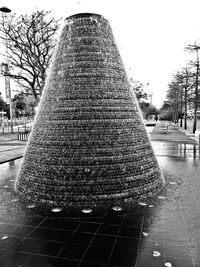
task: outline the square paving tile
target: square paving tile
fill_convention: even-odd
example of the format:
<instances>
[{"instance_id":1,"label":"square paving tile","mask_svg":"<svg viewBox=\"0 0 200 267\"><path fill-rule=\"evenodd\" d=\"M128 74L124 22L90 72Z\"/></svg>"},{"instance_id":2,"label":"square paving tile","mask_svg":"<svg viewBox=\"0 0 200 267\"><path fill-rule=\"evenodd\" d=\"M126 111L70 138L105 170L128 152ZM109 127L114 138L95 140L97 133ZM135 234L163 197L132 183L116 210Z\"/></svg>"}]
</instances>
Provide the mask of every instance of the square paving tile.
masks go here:
<instances>
[{"instance_id":1,"label":"square paving tile","mask_svg":"<svg viewBox=\"0 0 200 267\"><path fill-rule=\"evenodd\" d=\"M27 260L23 266L24 267L37 267L41 266L42 267L49 267L54 260L54 258L52 257L36 255L31 255L28 260Z\"/></svg>"},{"instance_id":2,"label":"square paving tile","mask_svg":"<svg viewBox=\"0 0 200 267\"><path fill-rule=\"evenodd\" d=\"M1 261L0 266L3 267L13 267L22 266L30 256L30 254L14 251L10 251L6 253L5 254L4 258L1 259Z\"/></svg>"},{"instance_id":3,"label":"square paving tile","mask_svg":"<svg viewBox=\"0 0 200 267\"><path fill-rule=\"evenodd\" d=\"M118 235L121 236L135 238L140 238L141 228L137 227L124 226L122 227L121 227Z\"/></svg>"},{"instance_id":4,"label":"square paving tile","mask_svg":"<svg viewBox=\"0 0 200 267\"><path fill-rule=\"evenodd\" d=\"M77 267L79 263L79 261L67 259L56 258L51 264L50 266L53 267Z\"/></svg>"},{"instance_id":5,"label":"square paving tile","mask_svg":"<svg viewBox=\"0 0 200 267\"><path fill-rule=\"evenodd\" d=\"M81 260L88 247L88 245L82 244L67 244L61 251L58 255L59 258L66 258L70 259Z\"/></svg>"},{"instance_id":6,"label":"square paving tile","mask_svg":"<svg viewBox=\"0 0 200 267\"><path fill-rule=\"evenodd\" d=\"M40 254L50 256L57 256L58 254L64 246L64 243L58 242L48 241L44 241L46 242L43 242L41 247L37 250L37 254Z\"/></svg>"},{"instance_id":7,"label":"square paving tile","mask_svg":"<svg viewBox=\"0 0 200 267\"><path fill-rule=\"evenodd\" d=\"M84 262L84 261L80 263L79 267L105 267L105 265L104 264L100 264L92 262Z\"/></svg>"},{"instance_id":8,"label":"square paving tile","mask_svg":"<svg viewBox=\"0 0 200 267\"><path fill-rule=\"evenodd\" d=\"M47 240L52 240L56 241L65 242L70 238L73 232L72 231L62 230L47 228L36 228L27 236L30 238L37 238Z\"/></svg>"},{"instance_id":9,"label":"square paving tile","mask_svg":"<svg viewBox=\"0 0 200 267\"><path fill-rule=\"evenodd\" d=\"M14 250L21 252L33 253L37 253L40 249L41 246L43 245L45 241L40 239L24 238L21 242L20 241L16 247L14 247Z\"/></svg>"},{"instance_id":10,"label":"square paving tile","mask_svg":"<svg viewBox=\"0 0 200 267\"><path fill-rule=\"evenodd\" d=\"M34 227L39 225L39 224L45 220L45 217L44 216L40 216L34 215L35 216L30 216L25 219L22 223L24 225L30 226L34 226Z\"/></svg>"},{"instance_id":11,"label":"square paving tile","mask_svg":"<svg viewBox=\"0 0 200 267\"><path fill-rule=\"evenodd\" d=\"M114 236L118 235L118 234L120 227L115 225L109 225L105 224L107 225L102 224L99 228L97 232L97 233L101 234L114 235Z\"/></svg>"},{"instance_id":12,"label":"square paving tile","mask_svg":"<svg viewBox=\"0 0 200 267\"><path fill-rule=\"evenodd\" d=\"M95 233L98 228L100 224L96 223L94 223L82 222L79 226L77 230L77 231L82 232L84 232Z\"/></svg>"},{"instance_id":13,"label":"square paving tile","mask_svg":"<svg viewBox=\"0 0 200 267\"><path fill-rule=\"evenodd\" d=\"M92 241L91 246L101 247L106 248L112 248L115 242L116 238L115 236L104 235L100 234L96 234L94 237L94 239Z\"/></svg>"},{"instance_id":14,"label":"square paving tile","mask_svg":"<svg viewBox=\"0 0 200 267\"><path fill-rule=\"evenodd\" d=\"M20 236L24 237L25 236L32 232L34 228L35 227L31 226L20 225L16 227L8 233L10 234L8 235Z\"/></svg>"},{"instance_id":15,"label":"square paving tile","mask_svg":"<svg viewBox=\"0 0 200 267\"><path fill-rule=\"evenodd\" d=\"M74 230L78 227L80 223L79 221L71 220L63 218L53 218L49 217L51 218L46 218L46 220L41 223L40 226L41 227L49 228L53 228L60 229L69 230L73 231Z\"/></svg>"},{"instance_id":16,"label":"square paving tile","mask_svg":"<svg viewBox=\"0 0 200 267\"><path fill-rule=\"evenodd\" d=\"M6 250L14 248L22 239L22 237L10 236L4 236L1 238L6 237L6 239L0 239L0 249L8 249Z\"/></svg>"},{"instance_id":17,"label":"square paving tile","mask_svg":"<svg viewBox=\"0 0 200 267\"><path fill-rule=\"evenodd\" d=\"M88 261L93 263L106 264L107 264L108 260L109 260L110 256L112 250L107 248L90 246L86 252L86 253L83 258L83 261Z\"/></svg>"},{"instance_id":18,"label":"square paving tile","mask_svg":"<svg viewBox=\"0 0 200 267\"><path fill-rule=\"evenodd\" d=\"M129 267L133 267L137 257L137 250L134 251L120 250L116 248L115 248L112 253L111 257L108 264L109 267L118 266Z\"/></svg>"},{"instance_id":19,"label":"square paving tile","mask_svg":"<svg viewBox=\"0 0 200 267\"><path fill-rule=\"evenodd\" d=\"M89 245L89 244L94 236L94 235L95 234L91 233L75 232L74 234L69 241L70 245L72 243L74 244Z\"/></svg>"}]
</instances>

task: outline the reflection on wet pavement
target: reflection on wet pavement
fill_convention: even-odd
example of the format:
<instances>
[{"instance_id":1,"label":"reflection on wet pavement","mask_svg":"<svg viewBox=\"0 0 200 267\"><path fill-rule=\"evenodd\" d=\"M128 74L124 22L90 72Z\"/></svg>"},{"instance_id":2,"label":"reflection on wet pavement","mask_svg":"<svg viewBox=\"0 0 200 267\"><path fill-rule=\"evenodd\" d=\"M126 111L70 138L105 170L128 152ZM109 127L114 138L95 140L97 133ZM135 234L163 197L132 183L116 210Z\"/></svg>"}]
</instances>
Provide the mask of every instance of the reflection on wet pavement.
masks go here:
<instances>
[{"instance_id":1,"label":"reflection on wet pavement","mask_svg":"<svg viewBox=\"0 0 200 267\"><path fill-rule=\"evenodd\" d=\"M192 157L193 158L200 157L200 153L199 146L190 144L173 143L167 142L165 143L153 141L152 144L156 155L159 156L166 156L173 157L177 156L182 158L188 158L188 159Z\"/></svg>"},{"instance_id":2,"label":"reflection on wet pavement","mask_svg":"<svg viewBox=\"0 0 200 267\"><path fill-rule=\"evenodd\" d=\"M15 179L19 168L20 167L21 159L13 161L12 161L4 163L5 164L0 164L0 181L7 178L8 177L13 177L13 179Z\"/></svg>"},{"instance_id":3,"label":"reflection on wet pavement","mask_svg":"<svg viewBox=\"0 0 200 267\"><path fill-rule=\"evenodd\" d=\"M125 214L121 211L113 211L103 216L95 217L91 215L83 214L78 218L67 217L61 212L44 214L36 213L35 208L27 208L20 204L13 191L14 181L22 159L0 165L0 258L1 266L70 266L84 266L88 267L103 266L124 266L149 267L164 266L181 267L200 266L200 255L199 251L200 245L200 180L199 147L193 145L158 142L152 142L161 169L165 178L166 186L162 192L153 198L140 201L129 214Z\"/></svg>"}]
</instances>

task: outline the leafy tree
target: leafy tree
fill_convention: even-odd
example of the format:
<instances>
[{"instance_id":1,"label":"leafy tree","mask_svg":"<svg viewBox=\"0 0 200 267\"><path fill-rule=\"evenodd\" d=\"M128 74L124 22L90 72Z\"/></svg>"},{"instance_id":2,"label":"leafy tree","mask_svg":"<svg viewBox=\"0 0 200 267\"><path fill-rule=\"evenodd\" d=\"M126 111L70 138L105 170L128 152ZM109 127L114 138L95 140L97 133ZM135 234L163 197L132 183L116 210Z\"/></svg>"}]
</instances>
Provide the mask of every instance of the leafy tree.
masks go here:
<instances>
[{"instance_id":1,"label":"leafy tree","mask_svg":"<svg viewBox=\"0 0 200 267\"><path fill-rule=\"evenodd\" d=\"M36 100L34 99L32 95L28 95L22 92L20 92L20 93L14 96L12 100L13 102L13 109L16 117L23 116L21 115L28 116L33 116L35 112L34 109L37 104Z\"/></svg>"},{"instance_id":2,"label":"leafy tree","mask_svg":"<svg viewBox=\"0 0 200 267\"><path fill-rule=\"evenodd\" d=\"M8 16L2 15L0 19L0 33L1 31L0 39L3 44L7 46L7 54L8 66L3 65L0 71L1 74L5 76L9 76L16 81L23 90L27 92L32 93L35 99L39 99L43 88L47 69L49 65L53 50L56 42L55 35L59 27L59 21L52 17L50 17L50 11L37 11L29 15L24 15L18 16L15 14Z\"/></svg>"},{"instance_id":3,"label":"leafy tree","mask_svg":"<svg viewBox=\"0 0 200 267\"><path fill-rule=\"evenodd\" d=\"M160 119L163 120L167 120L172 121L173 119L173 110L172 103L170 101L166 100L165 100L162 106L159 111L160 115Z\"/></svg>"},{"instance_id":4,"label":"leafy tree","mask_svg":"<svg viewBox=\"0 0 200 267\"><path fill-rule=\"evenodd\" d=\"M10 117L9 116L9 106L3 99L1 95L1 92L0 95L0 111L2 111L6 112L6 116Z\"/></svg>"},{"instance_id":5,"label":"leafy tree","mask_svg":"<svg viewBox=\"0 0 200 267\"><path fill-rule=\"evenodd\" d=\"M139 105L142 103L147 101L148 97L147 93L145 92L144 91L144 86L141 82L137 81L134 81L131 77L131 80L130 80L134 91L138 101Z\"/></svg>"},{"instance_id":6,"label":"leafy tree","mask_svg":"<svg viewBox=\"0 0 200 267\"><path fill-rule=\"evenodd\" d=\"M16 117L19 117L23 112L26 108L26 104L24 99L24 95L22 91L21 93L18 93L20 94L14 96L12 100L13 102L13 109Z\"/></svg>"},{"instance_id":7,"label":"leafy tree","mask_svg":"<svg viewBox=\"0 0 200 267\"><path fill-rule=\"evenodd\" d=\"M155 106L148 102L148 95L145 91L144 89L145 85L142 83L138 81L136 81L131 78L130 81L131 83L136 96L141 110L143 114L143 117L147 119L150 115L156 115L160 112L156 108ZM149 83L145 84L148 85L148 84Z\"/></svg>"}]
</instances>

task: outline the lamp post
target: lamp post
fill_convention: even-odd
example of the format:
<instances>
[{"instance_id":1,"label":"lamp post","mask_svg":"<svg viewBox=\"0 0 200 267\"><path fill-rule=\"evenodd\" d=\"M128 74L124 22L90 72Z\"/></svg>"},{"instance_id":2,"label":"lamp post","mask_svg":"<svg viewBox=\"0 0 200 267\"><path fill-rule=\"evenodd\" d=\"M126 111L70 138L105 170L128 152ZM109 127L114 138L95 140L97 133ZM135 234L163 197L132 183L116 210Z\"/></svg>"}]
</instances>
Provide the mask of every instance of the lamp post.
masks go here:
<instances>
[{"instance_id":1,"label":"lamp post","mask_svg":"<svg viewBox=\"0 0 200 267\"><path fill-rule=\"evenodd\" d=\"M10 112L10 117L11 129L11 133L13 133L13 122L12 111L13 113L12 102L11 92L10 83L10 79L8 75L9 74L9 70L8 53L8 44L6 40L6 47L7 61L8 62L4 63L5 67L5 84L6 94L6 98L7 96L9 100ZM7 14L11 12L11 10L5 6L0 8L0 11L5 14L5 17L7 17Z\"/></svg>"}]
</instances>

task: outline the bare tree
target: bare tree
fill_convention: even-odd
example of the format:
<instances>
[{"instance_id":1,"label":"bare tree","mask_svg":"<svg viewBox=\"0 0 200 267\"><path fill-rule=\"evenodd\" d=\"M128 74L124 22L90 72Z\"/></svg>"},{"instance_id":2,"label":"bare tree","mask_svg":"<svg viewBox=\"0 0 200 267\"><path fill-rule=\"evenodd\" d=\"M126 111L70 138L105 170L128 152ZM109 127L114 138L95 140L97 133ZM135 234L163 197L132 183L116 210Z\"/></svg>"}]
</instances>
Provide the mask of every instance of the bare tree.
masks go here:
<instances>
[{"instance_id":1,"label":"bare tree","mask_svg":"<svg viewBox=\"0 0 200 267\"><path fill-rule=\"evenodd\" d=\"M55 39L55 35L59 27L59 20L57 20L53 17L50 17L50 11L37 11L29 15L24 15L18 16L15 14L8 16L2 15L0 19L0 33L1 31L0 39L3 44L7 47L7 51L5 51L4 56L7 56L7 63L1 65L0 74L4 76L8 76L16 81L24 91L32 94L37 101L41 95L45 80L46 70L48 68L56 40Z\"/></svg>"},{"instance_id":2,"label":"bare tree","mask_svg":"<svg viewBox=\"0 0 200 267\"><path fill-rule=\"evenodd\" d=\"M173 78L173 79L168 85L167 98L168 100L171 105L173 113L172 118L173 122L177 123L179 118L180 110L179 103L180 105L181 99L181 92L180 88L181 88L179 83L178 76L179 75L175 75Z\"/></svg>"},{"instance_id":3,"label":"bare tree","mask_svg":"<svg viewBox=\"0 0 200 267\"><path fill-rule=\"evenodd\" d=\"M195 76L196 78L195 85L194 102L194 114L193 129L193 133L195 133L197 126L197 113L199 97L199 52L200 46L196 44L196 41L194 45L189 45L185 48L190 52L196 52L196 59L194 63L194 65L196 68L196 72Z\"/></svg>"},{"instance_id":4,"label":"bare tree","mask_svg":"<svg viewBox=\"0 0 200 267\"><path fill-rule=\"evenodd\" d=\"M193 80L194 79L194 75L193 74L187 66L181 71L180 76L180 78L182 83L183 91L183 98L184 104L183 102L184 110L184 129L187 129L187 112L188 104L190 100L190 91L193 87L195 83Z\"/></svg>"}]
</instances>

